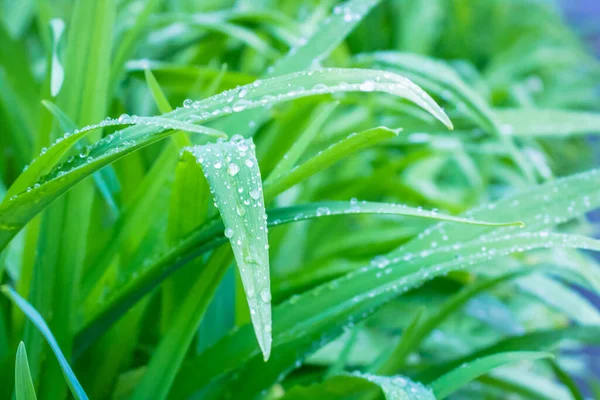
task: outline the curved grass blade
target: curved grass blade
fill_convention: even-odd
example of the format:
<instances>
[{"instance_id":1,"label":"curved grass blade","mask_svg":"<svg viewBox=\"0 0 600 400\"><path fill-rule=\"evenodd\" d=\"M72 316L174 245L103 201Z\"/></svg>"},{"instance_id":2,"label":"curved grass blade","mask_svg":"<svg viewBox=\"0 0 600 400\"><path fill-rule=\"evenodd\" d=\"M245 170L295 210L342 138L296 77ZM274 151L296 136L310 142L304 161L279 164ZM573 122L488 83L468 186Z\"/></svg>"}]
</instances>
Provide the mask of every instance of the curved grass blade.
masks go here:
<instances>
[{"instance_id":1,"label":"curved grass blade","mask_svg":"<svg viewBox=\"0 0 600 400\"><path fill-rule=\"evenodd\" d=\"M370 11L374 7L381 1L378 0L350 0L335 7L331 16L325 19L312 36L306 40L305 44L297 48L286 57L282 58L274 65L272 74L280 74L293 72L301 70L313 65L319 65L346 37L365 17Z\"/></svg>"},{"instance_id":2,"label":"curved grass blade","mask_svg":"<svg viewBox=\"0 0 600 400\"><path fill-rule=\"evenodd\" d=\"M400 369L403 364L406 357L410 351L417 347L417 343L421 338L420 333L426 308L423 306L417 310L413 319L402 333L399 341L389 354L385 353L386 359L381 362L380 360L376 360L374 370L376 374L388 376L393 374Z\"/></svg>"},{"instance_id":3,"label":"curved grass blade","mask_svg":"<svg viewBox=\"0 0 600 400\"><path fill-rule=\"evenodd\" d=\"M151 398L155 400L161 400L167 397L176 374L189 348L191 342L221 280L232 260L231 253L228 247L221 247L214 252L206 263L206 267L200 272L187 296L178 309L174 309L174 314L169 327L155 351L147 368L131 400L143 400Z\"/></svg>"},{"instance_id":4,"label":"curved grass blade","mask_svg":"<svg viewBox=\"0 0 600 400\"><path fill-rule=\"evenodd\" d=\"M242 395L249 396L259 392L275 381L281 372L293 368L296 362L312 352L323 343L338 336L349 321L355 323L366 317L377 307L410 289L420 285L429 280L455 270L473 266L497 257L527 250L549 247L571 247L600 250L600 242L592 239L571 235L525 233L504 236L493 242L477 240L464 244L459 249L447 248L435 252L427 250L406 258L401 257L392 260L378 259L371 266L360 269L289 300L274 308L274 350L278 353L278 358L261 367L256 351L249 345L251 331L243 328L224 339L182 368L174 387L176 398L190 395L213 379L219 379L235 386L239 379L248 382ZM210 385L211 394L218 398L221 394L219 388ZM191 375L205 377L192 383ZM317 310L326 310L323 314Z\"/></svg>"},{"instance_id":5,"label":"curved grass blade","mask_svg":"<svg viewBox=\"0 0 600 400\"><path fill-rule=\"evenodd\" d=\"M461 108L480 127L492 132L499 132L498 126L494 119L494 114L484 98L465 83L455 71L444 63L422 55L388 51L359 55L356 60L359 65L366 65L377 63L403 71L429 90L438 95L449 100L455 104L462 104Z\"/></svg>"},{"instance_id":6,"label":"curved grass blade","mask_svg":"<svg viewBox=\"0 0 600 400\"><path fill-rule=\"evenodd\" d=\"M265 186L272 180L281 178L284 175L289 173L314 139L325 122L336 108L339 103L327 103L317 107L313 112L309 118L309 124L294 142L291 147L275 166L268 177L265 181Z\"/></svg>"},{"instance_id":7,"label":"curved grass blade","mask_svg":"<svg viewBox=\"0 0 600 400\"><path fill-rule=\"evenodd\" d=\"M174 246L165 254L155 260L145 269L139 272L136 279L128 281L109 301L86 321L79 329L76 348L77 355L86 348L104 332L134 304L174 271L200 254L225 243L227 239L224 235L224 226L221 220L215 220L198 229ZM430 211L393 204L351 201L352 202L322 202L269 210L267 223L269 227L292 222L314 218L339 215L370 213L379 214L393 214L442 220L447 219L462 223L487 226L488 222L457 218ZM520 225L519 221L507 224ZM495 224L505 225L503 223L490 223Z\"/></svg>"},{"instance_id":8,"label":"curved grass blade","mask_svg":"<svg viewBox=\"0 0 600 400\"><path fill-rule=\"evenodd\" d=\"M438 326L455 313L456 310L463 306L471 299L484 291L507 281L509 281L539 270L530 268L523 268L502 275L494 279L484 280L478 282L465 288L445 302L438 311L428 317L414 327L414 331L409 335L403 334L401 341L388 358L377 370L378 374L388 375L393 374L402 368L406 358L410 353L418 348L421 342L427 338L433 331Z\"/></svg>"},{"instance_id":9,"label":"curved grass blade","mask_svg":"<svg viewBox=\"0 0 600 400\"><path fill-rule=\"evenodd\" d=\"M386 377L363 373L355 373L351 375L366 380L380 387L387 400L437 400L432 390L419 383L402 376Z\"/></svg>"},{"instance_id":10,"label":"curved grass blade","mask_svg":"<svg viewBox=\"0 0 600 400\"><path fill-rule=\"evenodd\" d=\"M564 386L552 379L552 376L545 376L538 373L530 372L523 368L504 368L490 372L490 374L479 377L478 381L487 386L507 392L513 393L521 397L536 400L573 400L569 392Z\"/></svg>"},{"instance_id":11,"label":"curved grass blade","mask_svg":"<svg viewBox=\"0 0 600 400\"><path fill-rule=\"evenodd\" d=\"M235 24L224 21L216 21L201 14L190 16L184 16L183 20L178 20L177 23L184 23L195 28L217 32L221 33L232 38L236 39L252 48L260 54L269 59L275 59L280 56L279 52L259 36L251 30Z\"/></svg>"},{"instance_id":12,"label":"curved grass blade","mask_svg":"<svg viewBox=\"0 0 600 400\"><path fill-rule=\"evenodd\" d=\"M223 133L213 129L163 117L130 117L125 115L115 119L107 119L98 124L88 126L81 129L75 129L71 132L67 132L63 137L58 139L50 148L42 150L42 154L31 162L27 169L21 174L8 190L9 199L15 200L19 197L40 188L46 182L38 183L43 174L50 174L52 170L67 168L65 164L57 165L58 161L80 140L87 134L97 129L110 126L129 125L138 125L154 127L160 127L160 129L181 130L218 137L227 137ZM97 144L93 144L82 149L78 157L66 162L75 164L74 169L83 162L92 163L90 151ZM53 180L59 177L65 177L69 173L61 169L48 179ZM124 136L120 132L101 140L105 142L112 142L115 135L120 137ZM112 147L107 153L117 153L121 150ZM65 123L64 115L58 120ZM125 146L135 146L135 141ZM110 164L105 162L102 166ZM56 108L51 107L55 112Z\"/></svg>"},{"instance_id":13,"label":"curved grass blade","mask_svg":"<svg viewBox=\"0 0 600 400\"><path fill-rule=\"evenodd\" d=\"M55 355L62 370L65 380L71 391L75 399L80 400L87 400L88 398L64 356L59 346L43 318L32 306L9 286L3 285L1 290L14 304L22 310L31 322L41 333L51 348Z\"/></svg>"},{"instance_id":14,"label":"curved grass blade","mask_svg":"<svg viewBox=\"0 0 600 400\"><path fill-rule=\"evenodd\" d=\"M430 384L432 388L436 398L442 400L471 381L489 372L494 369L507 364L544 358L554 358L553 354L542 352L530 352L522 351L520 352L509 352L496 354L481 358L463 365L460 367L444 375Z\"/></svg>"},{"instance_id":15,"label":"curved grass blade","mask_svg":"<svg viewBox=\"0 0 600 400\"><path fill-rule=\"evenodd\" d=\"M293 221L298 221L318 217L355 214L387 214L455 222L468 225L491 226L518 226L522 227L523 223L518 221L512 222L492 222L456 217L416 207L410 207L403 204L383 203L360 201L354 199L349 202L342 201L320 202L309 203L271 210L269 210L269 225L277 225Z\"/></svg>"},{"instance_id":16,"label":"curved grass blade","mask_svg":"<svg viewBox=\"0 0 600 400\"><path fill-rule=\"evenodd\" d=\"M135 48L136 42L143 32L146 23L151 14L161 2L161 0L149 0L144 2L142 11L136 15L134 26L127 30L124 36L117 41L118 45L114 56L111 63L110 78L109 88L114 88L121 76L123 68L127 60L132 54Z\"/></svg>"},{"instance_id":17,"label":"curved grass blade","mask_svg":"<svg viewBox=\"0 0 600 400\"><path fill-rule=\"evenodd\" d=\"M118 190L118 179L116 173L110 165L92 175L95 183L98 189L115 217L119 215L119 211L113 192ZM41 102L53 115L61 127L66 132L74 132L77 128L76 124L57 106L53 103L45 100ZM53 166L59 161L56 159L50 164ZM82 145L86 146L87 142L82 139ZM117 189L111 188L116 185L109 182L116 182ZM81 146L77 146L79 143L75 144L80 151Z\"/></svg>"},{"instance_id":18,"label":"curved grass blade","mask_svg":"<svg viewBox=\"0 0 600 400\"><path fill-rule=\"evenodd\" d=\"M356 372L351 374L336 376L329 379L322 383L304 387L297 386L290 389L281 400L308 400L317 398L322 399L341 400L351 398L364 399L373 398L378 395L374 392L374 388L383 393L385 399L390 400L436 400L431 390L425 386L406 377L400 376L386 377L363 373Z\"/></svg>"},{"instance_id":19,"label":"curved grass blade","mask_svg":"<svg viewBox=\"0 0 600 400\"><path fill-rule=\"evenodd\" d=\"M256 25L264 25L277 38L282 42L290 46L297 45L301 40L301 30L298 22L277 10L247 10L242 6L237 9L225 10L192 15L191 19L209 22L216 24L227 23L232 24L242 23ZM154 18L162 25L177 23L188 20L189 15L181 13L165 13Z\"/></svg>"},{"instance_id":20,"label":"curved grass blade","mask_svg":"<svg viewBox=\"0 0 600 400\"><path fill-rule=\"evenodd\" d=\"M366 63L375 63L398 69L413 79L419 84L443 98L447 98L463 111L483 129L498 137L518 166L523 171L530 181L534 182L533 177L533 171L530 164L522 155L510 136L505 135L495 115L485 100L465 83L455 71L443 63L424 56L389 51L363 55L358 57L359 64Z\"/></svg>"},{"instance_id":21,"label":"curved grass blade","mask_svg":"<svg viewBox=\"0 0 600 400\"><path fill-rule=\"evenodd\" d=\"M395 137L399 134L400 130L392 130L385 127L379 127L353 134L333 144L321 152L306 161L278 179L268 180L265 184L265 193L267 197L271 197L275 193L280 193L320 171L330 167L338 161L353 153L372 146L382 141Z\"/></svg>"},{"instance_id":22,"label":"curved grass blade","mask_svg":"<svg viewBox=\"0 0 600 400\"><path fill-rule=\"evenodd\" d=\"M564 284L560 281L544 276L535 275L525 277L517 282L520 289L540 299L548 306L564 313L568 318L581 325L600 325L600 312L597 307L581 294L568 285Z\"/></svg>"},{"instance_id":23,"label":"curved grass blade","mask_svg":"<svg viewBox=\"0 0 600 400\"><path fill-rule=\"evenodd\" d=\"M255 82L197 102L187 101L183 107L161 117L134 117L124 116L116 120L108 120L96 125L88 126L73 134L69 133L34 162L17 180L11 189L9 200L0 204L0 249L4 246L28 221L52 201L90 174L133 151L162 139L172 133L171 129L184 130L189 129L193 131L219 137L222 132L185 122L191 118L200 123L223 116L259 107L263 107L298 98L320 94L354 91L375 91L387 93L410 100L429 112L450 128L451 122L441 108L422 90L404 77L384 71L330 68L286 75ZM39 172L48 166L46 162L47 157L61 155L86 133L97 128L121 123L140 124L110 135L87 148L68 165L60 165L27 192L26 187L39 176Z\"/></svg>"},{"instance_id":24,"label":"curved grass blade","mask_svg":"<svg viewBox=\"0 0 600 400\"><path fill-rule=\"evenodd\" d=\"M21 341L18 347L16 358L15 377L15 390L16 400L37 400L29 366L25 346Z\"/></svg>"},{"instance_id":25,"label":"curved grass blade","mask_svg":"<svg viewBox=\"0 0 600 400\"><path fill-rule=\"evenodd\" d=\"M590 134L591 133L600 133L600 114L596 113L545 109L497 109L493 111L502 125L503 132L510 135L528 137L567 137Z\"/></svg>"},{"instance_id":26,"label":"curved grass blade","mask_svg":"<svg viewBox=\"0 0 600 400\"><path fill-rule=\"evenodd\" d=\"M574 379L562 368L556 360L551 359L547 361L551 365L552 370L558 381L559 381L568 389L571 394L573 400L584 400L585 398Z\"/></svg>"},{"instance_id":27,"label":"curved grass blade","mask_svg":"<svg viewBox=\"0 0 600 400\"><path fill-rule=\"evenodd\" d=\"M320 67L321 63L334 49L338 47L357 26L381 0L350 0L337 6L329 17L324 19L314 31L315 32L300 45L291 49L286 56L279 59L267 72L266 77L270 77ZM251 136L254 132L268 117L268 112L263 109L258 109L242 115L235 116L225 121L221 129L228 132L236 132L245 137Z\"/></svg>"},{"instance_id":28,"label":"curved grass blade","mask_svg":"<svg viewBox=\"0 0 600 400\"><path fill-rule=\"evenodd\" d=\"M443 222L425 231L424 235L402 246L391 253L392 256L399 257L417 253L423 248L431 247L444 243L448 245L455 245L475 239L479 236L484 239L490 239L504 235L514 233L523 229L527 231L544 231L571 220L582 216L587 212L594 210L600 206L600 192L594 189L600 182L600 169L592 170L549 182L502 199L494 203L484 204L466 212L462 217L471 217L480 220L518 220L526 224L524 228L507 227L499 229L485 228L477 232L461 229L454 226L447 226ZM592 272L585 277L596 289L600 291L600 278Z\"/></svg>"},{"instance_id":29,"label":"curved grass blade","mask_svg":"<svg viewBox=\"0 0 600 400\"><path fill-rule=\"evenodd\" d=\"M147 65L144 69L144 76L149 89L151 93L155 103L161 113L167 113L173 110L165 95L157 81L154 75Z\"/></svg>"},{"instance_id":30,"label":"curved grass blade","mask_svg":"<svg viewBox=\"0 0 600 400\"><path fill-rule=\"evenodd\" d=\"M416 374L421 381L430 382L468 362L495 354L499 353L524 351L539 352L544 352L551 351L563 341L576 341L585 344L596 345L600 343L600 327L596 326L578 326L548 330L537 331L518 336L514 336L501 340L496 343L467 355L443 364L439 364L435 367L426 369Z\"/></svg>"},{"instance_id":31,"label":"curved grass blade","mask_svg":"<svg viewBox=\"0 0 600 400\"><path fill-rule=\"evenodd\" d=\"M596 169L548 183L488 205L484 205L466 213L466 217L494 219L522 219L527 225L526 230L547 228L580 216L600 205L600 194L594 189L600 185L600 175ZM206 247L197 247L197 243L210 243L208 239L218 236L223 230L222 225L217 224L205 230L192 235L167 254L153 261L151 267L141 273L139 278L127 285L101 309L90 317L79 330L77 350L83 350L102 333L116 319L123 315L125 311L165 277L198 254L223 242L223 239ZM476 230L457 229L451 225L442 222L431 229L426 230L422 236L391 253L393 257L411 259L422 250L424 240L432 248L442 242L460 249L463 243L482 235L484 239L492 234L497 235L510 233L513 228L501 228L496 231L491 228L480 227ZM589 280L596 288L600 288L599 279L588 270L583 278ZM270 211L273 222L278 218ZM519 245L515 250L522 249Z\"/></svg>"},{"instance_id":32,"label":"curved grass blade","mask_svg":"<svg viewBox=\"0 0 600 400\"><path fill-rule=\"evenodd\" d=\"M266 214L265 210L260 172L255 154L255 146L251 139L243 139L239 138L226 142L199 146L189 149L197 158L209 183L215 202L225 226L224 234L231 244L241 277L257 339L266 361L269 357L271 349L271 297Z\"/></svg>"}]
</instances>

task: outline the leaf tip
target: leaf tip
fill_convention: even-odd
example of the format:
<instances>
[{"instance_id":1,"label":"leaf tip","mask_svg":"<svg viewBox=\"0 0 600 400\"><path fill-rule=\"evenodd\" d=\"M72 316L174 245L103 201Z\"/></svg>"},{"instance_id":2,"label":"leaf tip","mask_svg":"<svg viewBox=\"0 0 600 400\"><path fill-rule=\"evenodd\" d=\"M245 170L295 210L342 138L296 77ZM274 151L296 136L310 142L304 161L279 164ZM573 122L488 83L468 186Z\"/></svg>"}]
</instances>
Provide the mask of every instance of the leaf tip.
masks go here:
<instances>
[{"instance_id":1,"label":"leaf tip","mask_svg":"<svg viewBox=\"0 0 600 400\"><path fill-rule=\"evenodd\" d=\"M270 358L271 350L272 338L270 333L265 333L259 341L259 345L261 349L261 351L263 355L264 362L268 362L269 358Z\"/></svg>"}]
</instances>

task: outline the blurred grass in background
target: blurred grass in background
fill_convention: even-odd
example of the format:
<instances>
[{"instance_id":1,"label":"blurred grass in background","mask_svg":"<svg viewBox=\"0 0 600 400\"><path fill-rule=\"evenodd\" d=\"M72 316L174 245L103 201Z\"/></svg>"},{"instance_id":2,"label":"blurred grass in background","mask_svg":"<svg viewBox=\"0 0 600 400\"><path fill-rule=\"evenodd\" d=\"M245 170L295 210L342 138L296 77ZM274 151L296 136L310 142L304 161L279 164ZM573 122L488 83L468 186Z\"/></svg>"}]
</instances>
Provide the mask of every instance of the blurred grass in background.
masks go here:
<instances>
[{"instance_id":1,"label":"blurred grass in background","mask_svg":"<svg viewBox=\"0 0 600 400\"><path fill-rule=\"evenodd\" d=\"M0 262L4 297L0 302L0 398L91 399L377 399L576 399L600 397L596 355L600 336L600 312L591 300L600 292L600 274L591 250L600 250L596 229L585 217L600 206L598 155L600 67L593 53L599 15L572 2L521 0L352 0L348 2L305 0L194 1L190 0L2 0L0 34Z\"/></svg>"}]
</instances>

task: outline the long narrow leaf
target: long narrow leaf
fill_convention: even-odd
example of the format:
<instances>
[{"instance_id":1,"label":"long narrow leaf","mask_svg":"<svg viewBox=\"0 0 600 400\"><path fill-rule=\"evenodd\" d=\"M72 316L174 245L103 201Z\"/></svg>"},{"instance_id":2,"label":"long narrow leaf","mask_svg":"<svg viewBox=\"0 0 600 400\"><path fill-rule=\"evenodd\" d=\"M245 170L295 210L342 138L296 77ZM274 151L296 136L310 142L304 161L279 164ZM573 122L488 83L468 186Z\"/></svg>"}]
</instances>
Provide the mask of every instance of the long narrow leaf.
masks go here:
<instances>
[{"instance_id":1,"label":"long narrow leaf","mask_svg":"<svg viewBox=\"0 0 600 400\"><path fill-rule=\"evenodd\" d=\"M28 362L26 350L23 342L20 342L17 353L15 372L15 392L17 400L37 400Z\"/></svg>"},{"instance_id":2,"label":"long narrow leaf","mask_svg":"<svg viewBox=\"0 0 600 400\"><path fill-rule=\"evenodd\" d=\"M251 139L232 139L232 141L191 148L201 165L210 186L225 227L224 234L231 244L242 280L258 342L264 355L265 361L269 358L271 346L271 297L266 214L265 210L260 172L255 154L255 146Z\"/></svg>"},{"instance_id":3,"label":"long narrow leaf","mask_svg":"<svg viewBox=\"0 0 600 400\"><path fill-rule=\"evenodd\" d=\"M55 355L62 370L65 380L76 400L87 400L88 398L64 356L59 346L44 320L38 312L24 299L10 287L5 285L1 289L4 295L8 297L14 304L20 308L41 333L51 348Z\"/></svg>"},{"instance_id":4,"label":"long narrow leaf","mask_svg":"<svg viewBox=\"0 0 600 400\"><path fill-rule=\"evenodd\" d=\"M542 358L553 358L552 353L536 352L509 352L505 353L501 353L488 356L463 365L439 378L431 384L436 398L441 400L445 398L467 383L485 374L498 367L511 363L534 360Z\"/></svg>"}]
</instances>

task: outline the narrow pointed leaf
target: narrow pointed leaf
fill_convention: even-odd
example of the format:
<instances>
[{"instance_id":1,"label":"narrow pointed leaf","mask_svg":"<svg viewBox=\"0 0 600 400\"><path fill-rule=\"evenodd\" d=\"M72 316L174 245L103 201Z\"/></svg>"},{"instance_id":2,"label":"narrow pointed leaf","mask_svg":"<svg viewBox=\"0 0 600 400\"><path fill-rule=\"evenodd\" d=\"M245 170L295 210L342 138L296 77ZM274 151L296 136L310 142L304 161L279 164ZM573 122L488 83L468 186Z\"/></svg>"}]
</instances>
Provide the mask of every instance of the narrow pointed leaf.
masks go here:
<instances>
[{"instance_id":1,"label":"narrow pointed leaf","mask_svg":"<svg viewBox=\"0 0 600 400\"><path fill-rule=\"evenodd\" d=\"M118 292L106 305L84 323L78 338L78 350L82 351L111 325L114 320L120 317L145 294L151 290L170 274L185 263L203 252L207 251L227 241L224 232L225 228L222 221L218 220L198 229L181 241L166 254L157 260ZM497 226L516 225L521 225L521 222L490 222L454 217L426 210L399 205L382 203L350 201L352 202L327 202L313 203L269 210L267 223L270 227L298 221L339 215L360 214L385 214L441 220L447 220L472 225L493 225Z\"/></svg>"},{"instance_id":2,"label":"narrow pointed leaf","mask_svg":"<svg viewBox=\"0 0 600 400\"><path fill-rule=\"evenodd\" d=\"M222 246L214 252L207 262L206 267L198 276L188 294L178 308L173 310L175 315L160 343L155 351L147 368L131 400L143 400L151 398L157 400L161 400L167 397L176 374L186 354L201 321L211 301L220 281L231 262L231 250Z\"/></svg>"},{"instance_id":3,"label":"narrow pointed leaf","mask_svg":"<svg viewBox=\"0 0 600 400\"><path fill-rule=\"evenodd\" d=\"M20 342L17 352L15 372L15 392L17 400L37 400L29 366L27 355L24 343Z\"/></svg>"},{"instance_id":4,"label":"narrow pointed leaf","mask_svg":"<svg viewBox=\"0 0 600 400\"><path fill-rule=\"evenodd\" d=\"M9 191L10 195L0 206L0 248L4 247L17 232L32 218L55 199L95 171L136 150L166 137L176 130L187 130L217 137L224 137L221 131L186 122L192 119L199 124L216 118L251 109L273 105L282 102L313 95L355 91L388 93L411 101L423 108L448 127L453 127L444 111L427 94L405 77L383 71L351 69L328 68L319 70L299 72L259 81L195 102L187 101L184 106L160 117L149 117L123 116L115 120L106 120L101 123L85 127L76 132L66 134L30 165L27 171L20 175ZM133 124L133 126L108 136L90 146L70 163L58 165L42 180L34 183L44 169L54 165L60 157L87 133L103 126ZM30 191L25 190L32 184Z\"/></svg>"},{"instance_id":5,"label":"narrow pointed leaf","mask_svg":"<svg viewBox=\"0 0 600 400\"><path fill-rule=\"evenodd\" d=\"M43 318L31 305L10 287L5 285L1 289L4 295L8 297L28 318L35 327L37 328L49 345L54 353L62 370L66 382L76 400L87 400L88 398L64 356L58 344Z\"/></svg>"},{"instance_id":6,"label":"narrow pointed leaf","mask_svg":"<svg viewBox=\"0 0 600 400\"><path fill-rule=\"evenodd\" d=\"M439 378L431 384L436 398L440 400L445 398L471 381L489 372L494 369L507 364L523 361L530 361L543 358L551 358L555 357L551 353L539 352L509 352L496 354L481 358L463 365Z\"/></svg>"},{"instance_id":7,"label":"narrow pointed leaf","mask_svg":"<svg viewBox=\"0 0 600 400\"><path fill-rule=\"evenodd\" d=\"M259 345L266 361L270 355L272 339L271 298L266 214L262 190L262 182L255 154L255 146L251 139L239 139L230 141L196 147L191 150L201 164L225 227L224 234L231 244L243 284L250 311L251 318Z\"/></svg>"},{"instance_id":8,"label":"narrow pointed leaf","mask_svg":"<svg viewBox=\"0 0 600 400\"><path fill-rule=\"evenodd\" d=\"M507 134L511 135L527 137L564 137L600 133L600 114L596 113L559 110L541 109L496 109L495 113L502 126L503 131Z\"/></svg>"},{"instance_id":9,"label":"narrow pointed leaf","mask_svg":"<svg viewBox=\"0 0 600 400\"><path fill-rule=\"evenodd\" d=\"M288 391L283 398L283 400L301 400L322 399L341 400L351 398L378 398L376 391L382 392L386 400L436 400L431 390L425 386L406 377L400 376L388 377L356 372L352 374L342 375L333 377L320 384L304 387L295 387Z\"/></svg>"},{"instance_id":10,"label":"narrow pointed leaf","mask_svg":"<svg viewBox=\"0 0 600 400\"><path fill-rule=\"evenodd\" d=\"M265 193L267 197L271 197L276 193L280 193L318 172L331 166L336 162L346 157L351 154L373 146L387 139L395 137L399 134L400 130L393 130L383 127L379 127L352 134L345 138L333 144L290 171L289 173L276 179L268 180L265 184Z\"/></svg>"},{"instance_id":11,"label":"narrow pointed leaf","mask_svg":"<svg viewBox=\"0 0 600 400\"><path fill-rule=\"evenodd\" d=\"M576 326L564 328L543 330L531 332L523 335L509 337L499 341L489 346L462 357L456 359L443 364L439 364L434 368L428 368L416 374L423 382L429 382L434 380L465 364L481 358L500 353L509 352L527 351L536 352L545 352L552 351L564 341L576 341L584 344L595 345L600 344L600 327L596 326Z\"/></svg>"}]
</instances>

